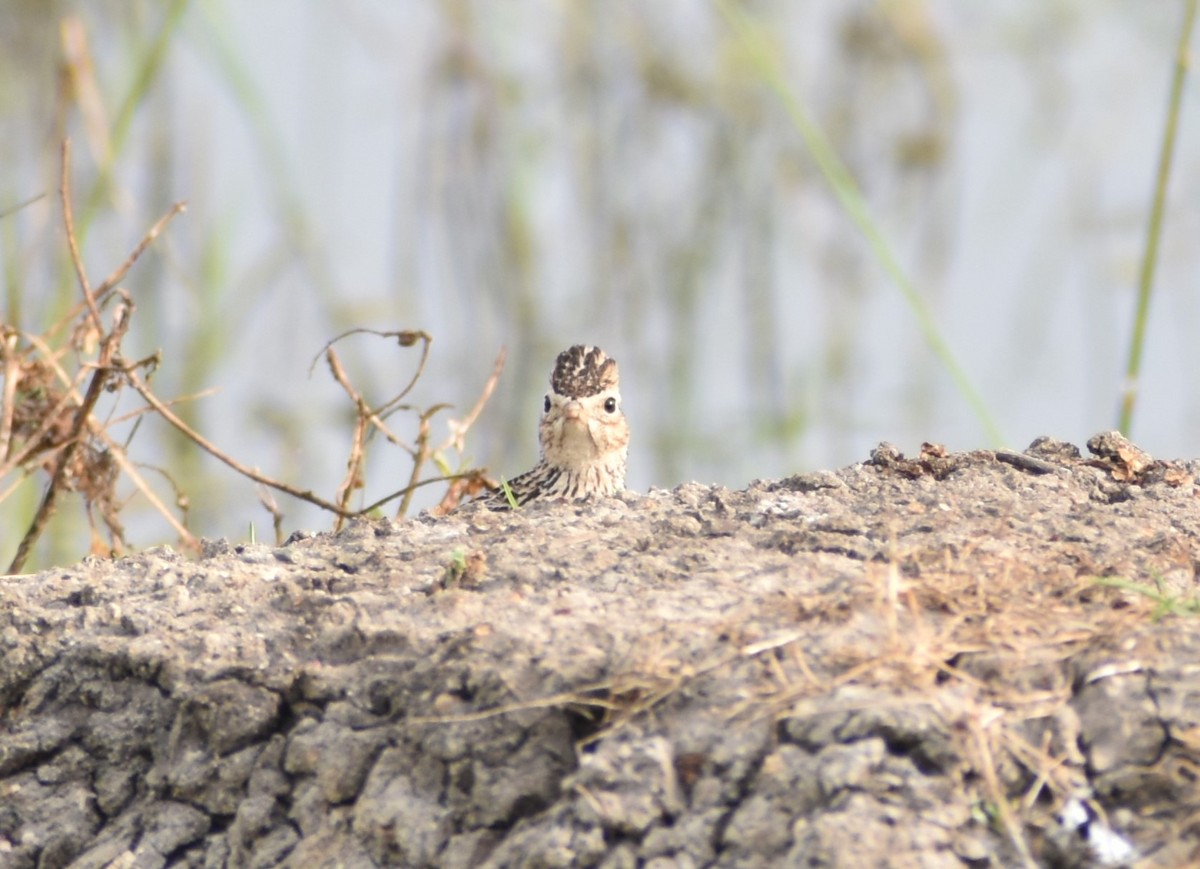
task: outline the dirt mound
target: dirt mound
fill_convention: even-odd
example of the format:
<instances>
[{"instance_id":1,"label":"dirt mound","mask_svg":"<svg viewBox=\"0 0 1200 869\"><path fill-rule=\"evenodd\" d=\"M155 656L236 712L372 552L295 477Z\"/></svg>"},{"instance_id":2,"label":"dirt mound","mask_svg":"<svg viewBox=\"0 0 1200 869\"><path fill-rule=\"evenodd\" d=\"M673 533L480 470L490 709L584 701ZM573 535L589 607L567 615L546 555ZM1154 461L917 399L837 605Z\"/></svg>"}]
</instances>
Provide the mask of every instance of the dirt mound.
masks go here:
<instances>
[{"instance_id":1,"label":"dirt mound","mask_svg":"<svg viewBox=\"0 0 1200 869\"><path fill-rule=\"evenodd\" d=\"M301 537L280 548L212 543L199 562L163 549L0 581L0 867L202 866L863 866L1180 865L1200 855L1200 635L1193 620L1200 541L1195 463L1159 463L1113 434L1092 439L1090 461L1069 445L1041 438L1025 453L924 451L913 460L884 444L863 464L730 490L693 484L586 505L536 505L508 514L471 506L450 517L356 525L340 534Z\"/></svg>"}]
</instances>

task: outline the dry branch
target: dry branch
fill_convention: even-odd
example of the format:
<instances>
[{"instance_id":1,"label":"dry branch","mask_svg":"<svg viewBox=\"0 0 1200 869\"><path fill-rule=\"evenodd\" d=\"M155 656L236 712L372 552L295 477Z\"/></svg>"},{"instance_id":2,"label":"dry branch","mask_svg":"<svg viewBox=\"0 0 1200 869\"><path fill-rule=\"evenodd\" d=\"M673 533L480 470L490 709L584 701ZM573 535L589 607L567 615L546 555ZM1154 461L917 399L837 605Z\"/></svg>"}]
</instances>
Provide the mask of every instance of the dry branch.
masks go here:
<instances>
[{"instance_id":1,"label":"dry branch","mask_svg":"<svg viewBox=\"0 0 1200 869\"><path fill-rule=\"evenodd\" d=\"M69 257L83 298L48 334L53 334L84 311L86 315L68 346L87 348L98 341L96 361L83 365L75 375L69 375L58 362L67 349L53 350L43 337L6 329L3 338L4 375L3 408L0 418L0 477L23 466L40 454L51 476L37 510L16 551L7 572L18 573L54 513L61 491L79 489L88 505L88 519L94 530L91 508L98 503L112 540L120 541L124 535L112 493L118 469L123 470L190 545L196 541L146 485L120 445L107 435L107 426L94 419L94 412L102 392L113 389L113 374L126 369L120 362L120 345L129 328L135 307L130 297L116 286L167 224L185 205L178 202L149 230L118 269L95 291L86 273L76 235L71 192L71 142L65 139L61 148L60 198ZM18 433L18 385L35 371L48 386L51 369L65 389L49 389L47 405L26 410L38 414L36 426L26 419L19 433L24 442L14 455L13 439ZM120 297L111 326L106 333L100 307L115 293ZM39 355L31 359L18 347L22 337ZM78 391L85 378L89 383L81 396ZM91 447L92 440L102 443L102 450ZM86 456L75 461L82 448Z\"/></svg>"},{"instance_id":2,"label":"dry branch","mask_svg":"<svg viewBox=\"0 0 1200 869\"><path fill-rule=\"evenodd\" d=\"M132 302L125 296L125 304L119 308L112 329L103 341L99 359L82 402L75 413L70 435L65 447L59 455L52 478L36 514L21 542L7 572L18 573L27 559L30 551L40 535L53 512L59 492L64 488L65 475L70 461L81 443L81 436L103 388L112 372L110 365L113 354L127 330L133 307Z\"/></svg>"},{"instance_id":3,"label":"dry branch","mask_svg":"<svg viewBox=\"0 0 1200 869\"><path fill-rule=\"evenodd\" d=\"M150 387L148 374L159 361L158 354L132 363L122 358L121 345L136 306L118 285L171 220L187 206L177 201L142 237L122 263L98 287L92 285L83 262L72 205L70 140L64 140L61 149L60 198L68 250L82 299L41 336L9 328L0 333L0 374L4 379L0 410L0 478L23 467L28 477L34 459L51 474L47 489L8 569L11 574L20 570L50 519L62 490L77 490L84 495L90 524L95 532L92 509L98 505L112 541L124 545L119 503L112 492L121 473L174 528L184 545L194 549L199 542L143 478L125 448L108 433L113 424L153 412L202 449L244 477L335 514L337 528L346 519L372 512L400 497L399 514L407 513L416 489L441 481L450 485L442 509L486 485L483 470L452 473L441 453L452 448L463 455L465 436L491 396L505 360L502 349L477 401L463 420L451 420L449 438L434 446L430 432L431 419L448 405L436 404L423 410L403 403L427 368L433 338L421 329L386 332L356 328L336 337L322 348L334 377L356 407L356 421L344 478L333 502L310 491L269 477L228 455L186 423L170 407L176 402L159 399ZM401 348L421 344L420 359L412 376L396 396L375 409L352 383L332 347L337 341L361 332L395 339ZM375 430L410 454L414 465L405 487L357 511L349 507L353 492L363 486L367 444ZM147 406L103 423L94 416L100 396L125 384L134 389ZM400 410L416 412L418 431L413 444L407 444L387 425L386 417ZM96 352L95 359L70 374L62 359L71 349ZM277 539L281 534L283 514L268 492L261 499L272 515ZM121 299L106 333L102 310L116 295ZM440 475L421 480L422 471L431 459L439 466ZM73 331L60 348L51 347L51 341L73 323ZM37 394L37 403L28 403L22 393ZM0 499L16 489L17 481Z\"/></svg>"}]
</instances>

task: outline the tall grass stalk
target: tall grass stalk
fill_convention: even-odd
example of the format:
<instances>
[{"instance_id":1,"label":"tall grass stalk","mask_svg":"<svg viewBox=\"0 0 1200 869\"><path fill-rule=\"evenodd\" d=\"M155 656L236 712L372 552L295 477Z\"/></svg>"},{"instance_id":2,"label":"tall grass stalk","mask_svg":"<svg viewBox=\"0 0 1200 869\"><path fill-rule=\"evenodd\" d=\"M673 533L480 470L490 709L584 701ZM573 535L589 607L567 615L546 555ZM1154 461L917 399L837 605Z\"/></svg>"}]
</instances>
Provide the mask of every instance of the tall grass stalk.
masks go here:
<instances>
[{"instance_id":1,"label":"tall grass stalk","mask_svg":"<svg viewBox=\"0 0 1200 869\"><path fill-rule=\"evenodd\" d=\"M843 208L866 239L877 261L904 297L933 353L947 371L993 445L1003 445L1004 439L985 404L939 331L931 312L898 262L889 243L871 216L870 210L853 177L819 126L811 119L793 90L786 81L774 52L758 24L736 0L714 0L726 21L747 49L761 78L782 102L791 120Z\"/></svg>"},{"instance_id":2,"label":"tall grass stalk","mask_svg":"<svg viewBox=\"0 0 1200 869\"><path fill-rule=\"evenodd\" d=\"M78 232L81 242L86 238L90 226L107 199L111 199L111 188L119 159L125 152L135 117L159 82L165 68L167 58L188 7L188 0L175 0L168 7L159 30L146 46L134 46L135 57L133 78L119 105L114 122L108 132L109 147L99 168L98 175L88 194L78 222Z\"/></svg>"},{"instance_id":3,"label":"tall grass stalk","mask_svg":"<svg viewBox=\"0 0 1200 869\"><path fill-rule=\"evenodd\" d=\"M1174 154L1183 89L1189 62L1188 52L1197 10L1197 0L1187 0L1178 44L1160 153L1146 243L1140 270L1136 311L1130 343L1118 425L1121 432L1128 436L1131 431L1134 410L1136 403L1150 301L1160 242L1167 190Z\"/></svg>"}]
</instances>

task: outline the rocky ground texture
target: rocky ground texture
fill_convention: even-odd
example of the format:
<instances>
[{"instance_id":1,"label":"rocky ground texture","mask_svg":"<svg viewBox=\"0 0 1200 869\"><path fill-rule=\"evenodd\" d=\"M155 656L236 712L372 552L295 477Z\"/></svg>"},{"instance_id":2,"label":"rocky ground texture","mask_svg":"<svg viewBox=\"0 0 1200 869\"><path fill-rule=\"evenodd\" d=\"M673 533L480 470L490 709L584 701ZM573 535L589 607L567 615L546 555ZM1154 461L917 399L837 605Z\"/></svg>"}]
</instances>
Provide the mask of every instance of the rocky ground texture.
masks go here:
<instances>
[{"instance_id":1,"label":"rocky ground texture","mask_svg":"<svg viewBox=\"0 0 1200 869\"><path fill-rule=\"evenodd\" d=\"M931 444L910 460L885 443L863 464L730 490L695 484L583 505L541 504L505 514L470 505L447 517L361 524L277 546L212 543L199 561L165 549L0 580L0 867L319 866L833 866L838 867L1179 866L1200 860L1200 639L1196 572L1200 559L1199 462L1159 462L1112 434L1093 437L1086 458L1072 445L1041 438L1023 454L987 451L951 454Z\"/></svg>"}]
</instances>

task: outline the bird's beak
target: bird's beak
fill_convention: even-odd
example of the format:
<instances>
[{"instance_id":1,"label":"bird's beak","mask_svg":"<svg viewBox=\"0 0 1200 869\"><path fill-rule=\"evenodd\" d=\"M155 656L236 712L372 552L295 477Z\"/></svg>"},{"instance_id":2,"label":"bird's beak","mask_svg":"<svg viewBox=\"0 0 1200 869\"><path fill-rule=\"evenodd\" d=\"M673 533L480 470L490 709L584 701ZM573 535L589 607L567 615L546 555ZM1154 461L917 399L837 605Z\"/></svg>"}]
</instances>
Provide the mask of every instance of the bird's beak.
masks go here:
<instances>
[{"instance_id":1,"label":"bird's beak","mask_svg":"<svg viewBox=\"0 0 1200 869\"><path fill-rule=\"evenodd\" d=\"M573 400L566 403L563 407L563 416L566 421L581 421L583 409L580 402Z\"/></svg>"}]
</instances>

